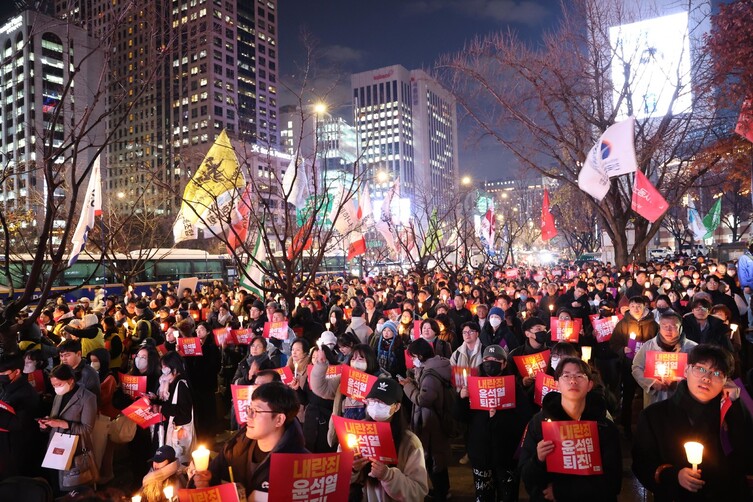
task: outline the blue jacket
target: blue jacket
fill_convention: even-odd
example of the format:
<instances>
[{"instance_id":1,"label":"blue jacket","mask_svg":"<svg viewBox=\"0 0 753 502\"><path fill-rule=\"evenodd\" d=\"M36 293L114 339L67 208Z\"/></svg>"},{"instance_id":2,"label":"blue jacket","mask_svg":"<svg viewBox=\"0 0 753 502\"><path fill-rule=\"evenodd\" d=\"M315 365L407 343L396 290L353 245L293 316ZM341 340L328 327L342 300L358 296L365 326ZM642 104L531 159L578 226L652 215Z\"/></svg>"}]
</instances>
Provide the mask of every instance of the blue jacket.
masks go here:
<instances>
[{"instance_id":1,"label":"blue jacket","mask_svg":"<svg viewBox=\"0 0 753 502\"><path fill-rule=\"evenodd\" d=\"M753 289L753 257L749 251L746 251L739 259L737 265L737 272L740 282L741 287L743 288L747 286Z\"/></svg>"}]
</instances>

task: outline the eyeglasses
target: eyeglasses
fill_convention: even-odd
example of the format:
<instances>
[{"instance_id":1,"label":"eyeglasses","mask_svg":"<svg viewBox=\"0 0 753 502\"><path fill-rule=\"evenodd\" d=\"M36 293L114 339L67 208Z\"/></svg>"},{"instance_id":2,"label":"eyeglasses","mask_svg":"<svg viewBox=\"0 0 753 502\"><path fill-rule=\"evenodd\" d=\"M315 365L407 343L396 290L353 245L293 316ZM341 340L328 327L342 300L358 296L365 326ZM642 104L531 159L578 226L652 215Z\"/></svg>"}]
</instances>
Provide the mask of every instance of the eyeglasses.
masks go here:
<instances>
[{"instance_id":1,"label":"eyeglasses","mask_svg":"<svg viewBox=\"0 0 753 502\"><path fill-rule=\"evenodd\" d=\"M468 335L477 333L476 331L468 330L463 330L462 333L464 335Z\"/></svg>"},{"instance_id":2,"label":"eyeglasses","mask_svg":"<svg viewBox=\"0 0 753 502\"><path fill-rule=\"evenodd\" d=\"M274 410L260 410L250 407L252 406L247 406L245 410L248 418L251 419L255 418L257 414L278 414L281 412L272 411Z\"/></svg>"},{"instance_id":3,"label":"eyeglasses","mask_svg":"<svg viewBox=\"0 0 753 502\"><path fill-rule=\"evenodd\" d=\"M560 377L561 380L567 380L573 382L573 381L577 383L582 383L588 380L588 376L583 373L563 373Z\"/></svg>"},{"instance_id":4,"label":"eyeglasses","mask_svg":"<svg viewBox=\"0 0 753 502\"><path fill-rule=\"evenodd\" d=\"M692 365L690 368L691 372L695 377L700 378L708 378L715 381L719 382L723 382L727 379L724 373L718 370L712 370L699 366Z\"/></svg>"},{"instance_id":5,"label":"eyeglasses","mask_svg":"<svg viewBox=\"0 0 753 502\"><path fill-rule=\"evenodd\" d=\"M709 309L707 307L701 306L697 306L692 310L708 311Z\"/></svg>"}]
</instances>

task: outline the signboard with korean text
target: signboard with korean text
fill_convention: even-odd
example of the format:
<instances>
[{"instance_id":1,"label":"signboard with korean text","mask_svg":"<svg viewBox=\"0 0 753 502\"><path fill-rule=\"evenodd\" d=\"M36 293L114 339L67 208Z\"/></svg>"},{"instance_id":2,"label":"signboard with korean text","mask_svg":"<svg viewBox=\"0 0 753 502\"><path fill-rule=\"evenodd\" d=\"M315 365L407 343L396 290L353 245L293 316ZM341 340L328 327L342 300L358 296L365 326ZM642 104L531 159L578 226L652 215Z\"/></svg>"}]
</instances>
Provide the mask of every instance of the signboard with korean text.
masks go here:
<instances>
[{"instance_id":1,"label":"signboard with korean text","mask_svg":"<svg viewBox=\"0 0 753 502\"><path fill-rule=\"evenodd\" d=\"M218 328L213 330L213 334L215 338L216 343L218 347L222 347L225 345L234 345L238 343L234 336L233 331L229 328Z\"/></svg>"},{"instance_id":2,"label":"signboard with korean text","mask_svg":"<svg viewBox=\"0 0 753 502\"><path fill-rule=\"evenodd\" d=\"M512 374L506 376L484 377L468 377L468 387L470 402L470 408L475 410L510 409L515 408L515 378Z\"/></svg>"},{"instance_id":3,"label":"signboard with korean text","mask_svg":"<svg viewBox=\"0 0 753 502\"><path fill-rule=\"evenodd\" d=\"M352 449L365 458L376 459L384 463L397 464L397 454L391 431L390 423L354 420L332 415L332 417L338 440L343 450Z\"/></svg>"},{"instance_id":4,"label":"signboard with korean text","mask_svg":"<svg viewBox=\"0 0 753 502\"><path fill-rule=\"evenodd\" d=\"M133 399L139 398L146 393L147 381L147 376L130 375L119 372L119 376L121 387L124 393Z\"/></svg>"},{"instance_id":5,"label":"signboard with korean text","mask_svg":"<svg viewBox=\"0 0 753 502\"><path fill-rule=\"evenodd\" d=\"M543 372L536 373L534 392L534 403L541 407L544 396L550 392L558 392L558 387L557 382L554 377Z\"/></svg>"},{"instance_id":6,"label":"signboard with korean text","mask_svg":"<svg viewBox=\"0 0 753 502\"><path fill-rule=\"evenodd\" d=\"M250 345L251 341L254 337L254 334L252 330L247 328L248 329L244 329L232 330L231 333L235 340L236 344L243 345Z\"/></svg>"},{"instance_id":7,"label":"signboard with korean text","mask_svg":"<svg viewBox=\"0 0 753 502\"><path fill-rule=\"evenodd\" d=\"M542 426L543 440L553 441L555 445L554 451L546 457L547 472L576 475L601 475L603 471L599 444L598 427L596 421L543 421Z\"/></svg>"},{"instance_id":8,"label":"signboard with korean text","mask_svg":"<svg viewBox=\"0 0 753 502\"><path fill-rule=\"evenodd\" d=\"M341 376L342 374L343 365L329 365L326 371L325 375L325 379L330 380ZM307 377L310 381L312 370L313 372L314 365L307 365Z\"/></svg>"},{"instance_id":9,"label":"signboard with korean text","mask_svg":"<svg viewBox=\"0 0 753 502\"><path fill-rule=\"evenodd\" d=\"M251 404L251 397L257 385L241 385L231 384L231 390L236 419L238 424L245 424L247 421L247 412L246 408Z\"/></svg>"},{"instance_id":10,"label":"signboard with korean text","mask_svg":"<svg viewBox=\"0 0 753 502\"><path fill-rule=\"evenodd\" d=\"M190 338L177 338L177 351L181 356L185 357L198 356L202 356L203 354L201 343L199 337L194 337Z\"/></svg>"},{"instance_id":11,"label":"signboard with korean text","mask_svg":"<svg viewBox=\"0 0 753 502\"><path fill-rule=\"evenodd\" d=\"M140 428L145 428L158 423L164 419L161 413L155 413L151 411L151 405L147 398L142 397L123 410L122 413L131 420L135 422Z\"/></svg>"},{"instance_id":12,"label":"signboard with korean text","mask_svg":"<svg viewBox=\"0 0 753 502\"><path fill-rule=\"evenodd\" d=\"M609 341L610 340L614 329L621 317L617 315L599 319L600 318L592 319L593 333L598 343Z\"/></svg>"},{"instance_id":13,"label":"signboard with korean text","mask_svg":"<svg viewBox=\"0 0 753 502\"><path fill-rule=\"evenodd\" d=\"M535 377L536 374L540 372L546 372L549 364L550 357L550 353L549 349L544 351L528 355L516 356L512 357L521 376Z\"/></svg>"},{"instance_id":14,"label":"signboard with korean text","mask_svg":"<svg viewBox=\"0 0 753 502\"><path fill-rule=\"evenodd\" d=\"M451 366L452 374L451 382L452 386L456 389L461 389L468 386L468 377L473 376L478 376L478 368L473 367L457 366Z\"/></svg>"},{"instance_id":15,"label":"signboard with korean text","mask_svg":"<svg viewBox=\"0 0 753 502\"><path fill-rule=\"evenodd\" d=\"M582 327L582 319L578 318L571 320L561 320L556 317L550 317L551 335L551 339L556 342L563 341L573 343L578 343L579 337Z\"/></svg>"},{"instance_id":16,"label":"signboard with korean text","mask_svg":"<svg viewBox=\"0 0 753 502\"><path fill-rule=\"evenodd\" d=\"M236 487L233 483L224 483L219 485L205 488L189 489L185 489L181 488L177 490L178 502L239 502L239 498Z\"/></svg>"},{"instance_id":17,"label":"signboard with korean text","mask_svg":"<svg viewBox=\"0 0 753 502\"><path fill-rule=\"evenodd\" d=\"M292 382L294 378L293 371L287 366L282 367L273 369L280 374L282 383L286 385Z\"/></svg>"},{"instance_id":18,"label":"signboard with korean text","mask_svg":"<svg viewBox=\"0 0 753 502\"><path fill-rule=\"evenodd\" d=\"M363 401L373 385L377 381L377 377L368 374L354 369L349 366L343 365L340 387L340 391L347 396L359 401Z\"/></svg>"},{"instance_id":19,"label":"signboard with korean text","mask_svg":"<svg viewBox=\"0 0 753 502\"><path fill-rule=\"evenodd\" d=\"M272 453L270 461L269 499L278 502L308 501L331 502L347 502L353 463L353 455L347 452L338 452L334 453L306 454Z\"/></svg>"},{"instance_id":20,"label":"signboard with korean text","mask_svg":"<svg viewBox=\"0 0 753 502\"><path fill-rule=\"evenodd\" d=\"M275 338L281 340L288 340L288 325L287 321L275 322L271 322L267 321L264 325L263 337L268 338Z\"/></svg>"},{"instance_id":21,"label":"signboard with korean text","mask_svg":"<svg viewBox=\"0 0 753 502\"><path fill-rule=\"evenodd\" d=\"M647 351L644 370L644 377L649 378L671 381L678 380L683 380L685 377L685 370L687 366L687 353L679 352Z\"/></svg>"}]
</instances>

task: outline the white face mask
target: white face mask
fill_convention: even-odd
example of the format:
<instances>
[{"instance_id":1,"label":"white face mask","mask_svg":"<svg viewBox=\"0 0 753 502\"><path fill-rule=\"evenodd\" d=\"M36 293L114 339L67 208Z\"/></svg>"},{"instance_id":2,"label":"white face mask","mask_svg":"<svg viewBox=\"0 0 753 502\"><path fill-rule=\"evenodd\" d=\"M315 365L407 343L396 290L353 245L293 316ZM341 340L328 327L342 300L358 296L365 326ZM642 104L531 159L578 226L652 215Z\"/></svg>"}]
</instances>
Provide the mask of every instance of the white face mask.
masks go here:
<instances>
[{"instance_id":1,"label":"white face mask","mask_svg":"<svg viewBox=\"0 0 753 502\"><path fill-rule=\"evenodd\" d=\"M32 361L28 362L25 362L23 372L25 374L30 374L36 371L36 364Z\"/></svg>"},{"instance_id":2,"label":"white face mask","mask_svg":"<svg viewBox=\"0 0 753 502\"><path fill-rule=\"evenodd\" d=\"M142 358L137 357L135 360L135 365L138 370L143 372L147 369L148 365L148 359Z\"/></svg>"},{"instance_id":3,"label":"white face mask","mask_svg":"<svg viewBox=\"0 0 753 502\"><path fill-rule=\"evenodd\" d=\"M90 365L95 371L99 371L101 367L101 366L100 362L91 362Z\"/></svg>"},{"instance_id":4,"label":"white face mask","mask_svg":"<svg viewBox=\"0 0 753 502\"><path fill-rule=\"evenodd\" d=\"M70 391L70 387L71 388L69 384L65 384L61 386L54 387L54 390L57 395L63 395Z\"/></svg>"},{"instance_id":5,"label":"white face mask","mask_svg":"<svg viewBox=\"0 0 753 502\"><path fill-rule=\"evenodd\" d=\"M357 361L353 360L355 361L351 361L350 366L355 369L359 371L366 371L368 364L366 361Z\"/></svg>"},{"instance_id":6,"label":"white face mask","mask_svg":"<svg viewBox=\"0 0 753 502\"><path fill-rule=\"evenodd\" d=\"M422 362L418 359L419 358L414 356L412 359L414 367L417 368L423 367L422 366Z\"/></svg>"},{"instance_id":7,"label":"white face mask","mask_svg":"<svg viewBox=\"0 0 753 502\"><path fill-rule=\"evenodd\" d=\"M377 324L376 328L376 332L378 333L382 333L383 328L383 324Z\"/></svg>"},{"instance_id":8,"label":"white face mask","mask_svg":"<svg viewBox=\"0 0 753 502\"><path fill-rule=\"evenodd\" d=\"M502 324L502 320L496 315L488 319L488 321L493 328L495 329Z\"/></svg>"},{"instance_id":9,"label":"white face mask","mask_svg":"<svg viewBox=\"0 0 753 502\"><path fill-rule=\"evenodd\" d=\"M168 367L162 367L162 374L164 375L168 375L172 373L172 370Z\"/></svg>"},{"instance_id":10,"label":"white face mask","mask_svg":"<svg viewBox=\"0 0 753 502\"><path fill-rule=\"evenodd\" d=\"M558 356L552 356L550 362L552 369L556 371L557 368L560 361L560 357Z\"/></svg>"},{"instance_id":11,"label":"white face mask","mask_svg":"<svg viewBox=\"0 0 753 502\"><path fill-rule=\"evenodd\" d=\"M381 402L374 402L372 403L367 403L366 408L366 413L374 420L380 422L388 422L392 415L391 406Z\"/></svg>"}]
</instances>

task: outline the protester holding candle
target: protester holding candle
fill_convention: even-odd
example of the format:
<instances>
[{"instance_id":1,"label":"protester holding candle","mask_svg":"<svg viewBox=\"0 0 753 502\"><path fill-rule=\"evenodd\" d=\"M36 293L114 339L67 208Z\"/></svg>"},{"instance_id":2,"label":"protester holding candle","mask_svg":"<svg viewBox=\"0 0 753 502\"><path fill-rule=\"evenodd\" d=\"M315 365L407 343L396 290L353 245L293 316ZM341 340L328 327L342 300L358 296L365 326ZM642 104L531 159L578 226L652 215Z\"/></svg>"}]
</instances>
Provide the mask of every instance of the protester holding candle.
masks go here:
<instances>
[{"instance_id":1,"label":"protester holding candle","mask_svg":"<svg viewBox=\"0 0 753 502\"><path fill-rule=\"evenodd\" d=\"M590 366L578 358L568 357L560 361L555 374L559 392L550 392L544 397L542 410L533 417L529 423L523 444L519 463L522 479L532 502L548 500L560 502L577 501L607 502L616 500L621 488L622 476L622 458L618 431L607 411L603 398L592 391L594 385ZM603 474L585 476L581 475L552 473L547 471L546 458L558 448L554 443L543 439L542 421L591 421L597 423L599 447Z\"/></svg>"},{"instance_id":2,"label":"protester holding candle","mask_svg":"<svg viewBox=\"0 0 753 502\"><path fill-rule=\"evenodd\" d=\"M422 445L417 436L409 430L403 414L399 412L403 395L400 385L391 378L379 378L366 397L366 409L367 417L378 422L389 422L398 457L397 466L389 466L375 459L360 457L354 458L351 492L362 493L362 498L356 499L370 502L382 502L423 500L428 492L427 475Z\"/></svg>"},{"instance_id":3,"label":"protester holding candle","mask_svg":"<svg viewBox=\"0 0 753 502\"><path fill-rule=\"evenodd\" d=\"M734 360L729 352L717 346L703 344L694 347L688 355L688 364L685 374L686 380L679 383L674 395L645 409L639 418L633 452L633 472L644 487L653 492L655 501L725 500L744 501L751 500L751 493L746 483L746 475L753 475L753 419L740 400L723 402L725 382L733 370ZM697 442L703 445L702 460L695 472L692 467L699 459L689 459L684 445L688 442Z\"/></svg>"},{"instance_id":4,"label":"protester holding candle","mask_svg":"<svg viewBox=\"0 0 753 502\"><path fill-rule=\"evenodd\" d=\"M659 332L656 336L643 344L633 360L632 369L632 376L645 392L644 397L644 406L666 399L675 392L678 382L671 380L650 378L645 376L646 355L648 351L681 352L688 352L698 344L686 339L682 331L682 320L679 315L673 312L666 312L660 317Z\"/></svg>"},{"instance_id":5,"label":"protester holding candle","mask_svg":"<svg viewBox=\"0 0 753 502\"><path fill-rule=\"evenodd\" d=\"M514 356L530 355L548 350L548 345L551 339L551 334L546 328L544 321L538 318L530 318L525 321L522 328L526 338L525 344L511 351L509 355L510 361ZM523 387L528 395L531 403L533 403L533 396L535 377L533 374L525 375L520 374L516 365L510 365L511 373L521 382Z\"/></svg>"},{"instance_id":6,"label":"protester holding candle","mask_svg":"<svg viewBox=\"0 0 753 502\"><path fill-rule=\"evenodd\" d=\"M616 325L609 342L610 349L619 358L622 402L620 420L623 432L628 438L632 436L632 408L636 392L641 389L633 376L632 369L632 360L635 356L633 348L628 344L634 333L636 342L643 344L657 335L659 327L648 307L648 299L641 295L629 298L628 309L624 316Z\"/></svg>"},{"instance_id":7,"label":"protester holding candle","mask_svg":"<svg viewBox=\"0 0 753 502\"><path fill-rule=\"evenodd\" d=\"M163 489L167 486L172 486L176 489L185 488L188 484L188 479L186 473L185 468L181 466L176 457L175 450L170 446L162 446L155 453L151 460L151 468L142 481L142 486L138 494L142 497L141 502L161 502L165 500Z\"/></svg>"},{"instance_id":8,"label":"protester holding candle","mask_svg":"<svg viewBox=\"0 0 753 502\"><path fill-rule=\"evenodd\" d=\"M459 420L467 425L467 450L473 473L476 498L479 502L511 501L516 500L519 489L519 480L514 455L519 445L519 440L534 411L519 382L517 382L515 409L487 411L471 409L467 385L460 389L458 408ZM506 352L499 346L492 345L483 350L483 360L477 365L479 376L485 377L509 375Z\"/></svg>"}]
</instances>

